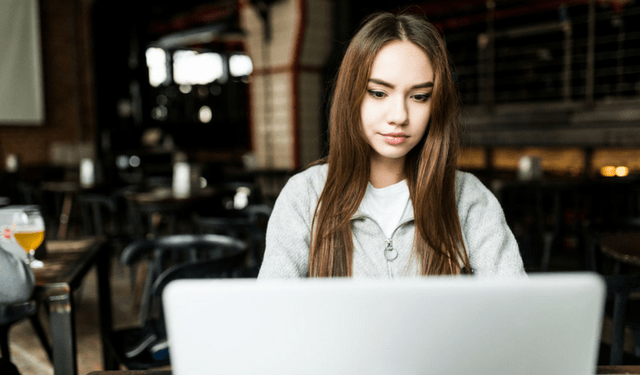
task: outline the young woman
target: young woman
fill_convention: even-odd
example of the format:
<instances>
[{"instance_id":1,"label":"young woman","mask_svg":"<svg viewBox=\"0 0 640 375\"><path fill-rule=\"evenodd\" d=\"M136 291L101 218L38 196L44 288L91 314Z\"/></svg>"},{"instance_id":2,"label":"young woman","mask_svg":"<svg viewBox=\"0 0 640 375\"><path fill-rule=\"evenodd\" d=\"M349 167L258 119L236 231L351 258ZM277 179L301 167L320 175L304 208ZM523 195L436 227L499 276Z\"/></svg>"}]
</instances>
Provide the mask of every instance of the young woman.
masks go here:
<instances>
[{"instance_id":1,"label":"young woman","mask_svg":"<svg viewBox=\"0 0 640 375\"><path fill-rule=\"evenodd\" d=\"M330 150L328 156L290 179L278 197L268 225L265 254L259 277L264 278L353 276L358 277L391 277L472 273L484 275L523 275L524 271L517 243L505 222L503 212L496 198L474 176L455 170L458 147L458 101L445 45L437 30L428 22L418 16L383 13L372 16L352 39L338 73L330 114Z\"/></svg>"}]
</instances>

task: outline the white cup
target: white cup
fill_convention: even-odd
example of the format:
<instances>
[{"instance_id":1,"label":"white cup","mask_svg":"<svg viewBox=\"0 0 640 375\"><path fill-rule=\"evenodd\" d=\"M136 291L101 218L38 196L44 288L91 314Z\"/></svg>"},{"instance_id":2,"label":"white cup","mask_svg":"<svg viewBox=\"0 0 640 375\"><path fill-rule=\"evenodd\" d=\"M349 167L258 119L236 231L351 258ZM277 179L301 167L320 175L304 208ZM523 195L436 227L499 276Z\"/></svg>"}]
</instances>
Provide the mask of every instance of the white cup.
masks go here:
<instances>
[{"instance_id":1,"label":"white cup","mask_svg":"<svg viewBox=\"0 0 640 375\"><path fill-rule=\"evenodd\" d=\"M83 158L80 163L80 183L83 188L92 188L95 184L95 166L93 160L88 158Z\"/></svg>"},{"instance_id":2,"label":"white cup","mask_svg":"<svg viewBox=\"0 0 640 375\"><path fill-rule=\"evenodd\" d=\"M174 197L179 199L189 197L191 190L191 176L190 165L186 162L174 162L173 174L172 189Z\"/></svg>"}]
</instances>

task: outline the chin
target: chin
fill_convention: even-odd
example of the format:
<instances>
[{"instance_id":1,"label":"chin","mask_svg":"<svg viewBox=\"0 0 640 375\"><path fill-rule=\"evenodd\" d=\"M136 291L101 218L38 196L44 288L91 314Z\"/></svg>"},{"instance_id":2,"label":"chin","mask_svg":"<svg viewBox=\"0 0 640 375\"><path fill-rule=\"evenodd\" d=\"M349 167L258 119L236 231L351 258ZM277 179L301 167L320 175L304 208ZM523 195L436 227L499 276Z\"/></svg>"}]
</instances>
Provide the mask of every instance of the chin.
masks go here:
<instances>
[{"instance_id":1,"label":"chin","mask_svg":"<svg viewBox=\"0 0 640 375\"><path fill-rule=\"evenodd\" d=\"M404 158L407 154L409 152L388 152L378 153L380 152L376 153L382 158L387 159L400 159Z\"/></svg>"}]
</instances>

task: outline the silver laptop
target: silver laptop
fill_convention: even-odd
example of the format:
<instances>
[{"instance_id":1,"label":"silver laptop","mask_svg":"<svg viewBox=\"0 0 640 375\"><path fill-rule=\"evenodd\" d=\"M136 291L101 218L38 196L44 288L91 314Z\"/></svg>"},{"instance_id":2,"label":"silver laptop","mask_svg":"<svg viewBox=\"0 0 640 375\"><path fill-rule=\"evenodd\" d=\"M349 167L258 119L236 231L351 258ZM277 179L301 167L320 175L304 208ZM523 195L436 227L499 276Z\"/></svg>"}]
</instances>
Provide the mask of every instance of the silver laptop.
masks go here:
<instances>
[{"instance_id":1,"label":"silver laptop","mask_svg":"<svg viewBox=\"0 0 640 375\"><path fill-rule=\"evenodd\" d=\"M391 374L595 374L604 304L605 286L602 279L594 273L534 275L520 279L501 279L474 277L437 277L396 280L310 279L289 281L223 280L179 280L168 285L163 297L168 333L169 351L173 375L225 374L280 375L348 374L352 375Z\"/></svg>"}]
</instances>

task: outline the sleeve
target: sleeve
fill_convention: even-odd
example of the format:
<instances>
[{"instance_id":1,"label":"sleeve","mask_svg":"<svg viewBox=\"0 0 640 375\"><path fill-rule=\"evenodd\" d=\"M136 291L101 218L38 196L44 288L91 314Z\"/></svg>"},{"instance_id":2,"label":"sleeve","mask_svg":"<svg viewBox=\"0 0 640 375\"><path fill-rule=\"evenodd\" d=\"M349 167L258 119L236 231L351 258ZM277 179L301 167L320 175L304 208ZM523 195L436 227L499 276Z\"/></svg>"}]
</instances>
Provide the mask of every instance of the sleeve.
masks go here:
<instances>
[{"instance_id":1,"label":"sleeve","mask_svg":"<svg viewBox=\"0 0 640 375\"><path fill-rule=\"evenodd\" d=\"M30 268L16 256L4 250L0 246L0 303L12 303L26 301L31 297L35 283L34 276Z\"/></svg>"},{"instance_id":2,"label":"sleeve","mask_svg":"<svg viewBox=\"0 0 640 375\"><path fill-rule=\"evenodd\" d=\"M485 276L522 276L526 275L517 242L506 222L502 208L496 197L473 175L466 173L460 173L458 197L458 212L467 251L469 255L469 261L476 275Z\"/></svg>"},{"instance_id":3,"label":"sleeve","mask_svg":"<svg viewBox=\"0 0 640 375\"><path fill-rule=\"evenodd\" d=\"M282 190L276 201L267 226L264 258L258 275L258 279L271 278L295 278L306 277L308 273L308 259L310 243L310 234L313 216L318 196L311 183L304 175L296 175L289 180Z\"/></svg>"}]
</instances>

